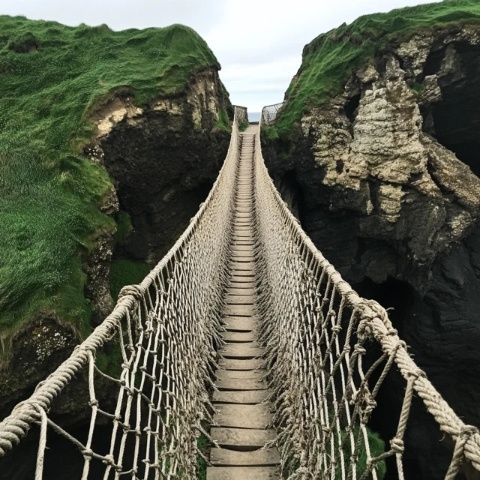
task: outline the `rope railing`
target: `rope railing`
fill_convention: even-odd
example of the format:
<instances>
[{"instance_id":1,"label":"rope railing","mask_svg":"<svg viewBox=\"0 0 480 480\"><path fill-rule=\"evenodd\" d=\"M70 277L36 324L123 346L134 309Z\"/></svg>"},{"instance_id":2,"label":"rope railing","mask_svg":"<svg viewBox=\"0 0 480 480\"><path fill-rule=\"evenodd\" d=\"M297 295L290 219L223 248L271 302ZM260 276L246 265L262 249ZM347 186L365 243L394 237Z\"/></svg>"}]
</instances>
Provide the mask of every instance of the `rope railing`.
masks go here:
<instances>
[{"instance_id":1,"label":"rope railing","mask_svg":"<svg viewBox=\"0 0 480 480\"><path fill-rule=\"evenodd\" d=\"M35 480L41 480L49 465L44 466L48 438L53 432L77 448L83 460L82 480L89 478L175 479L180 478L195 478L198 457L197 438L202 431L204 422L209 422L213 411L208 399L217 348L221 345L219 316L226 279L235 185L239 152L238 123L235 117L228 154L218 177L206 200L185 231L167 254L140 284L123 288L113 311L53 374L41 383L29 399L17 405L9 416L0 423L0 457L4 456L18 444L34 424L40 424ZM84 439L77 438L52 420L50 410L54 401L76 375L79 382L84 377L88 398L83 414L91 419ZM118 359L113 367L104 366L106 358ZM47 478L57 478L53 472ZM53 458L51 464L62 460Z\"/></svg>"},{"instance_id":2,"label":"rope railing","mask_svg":"<svg viewBox=\"0 0 480 480\"><path fill-rule=\"evenodd\" d=\"M382 479L387 461L394 464L399 480L405 479L403 460L405 445L405 433L412 419L412 397L418 396L439 430L438 438L429 438L433 449L445 433L452 441L452 455L445 476L447 480L455 479L460 472L468 478L480 478L480 435L477 428L465 424L449 406L412 359L389 319L386 310L377 303L360 297L316 248L280 196L269 175L262 157L260 135L256 137L255 170L256 226L259 240L260 316L263 321L262 340L267 352L273 404L284 478L297 479ZM390 411L392 425L397 425L395 434L385 448L382 441L370 428L372 414L377 406L378 395L389 373L399 372L404 382L404 391L397 391L403 400L396 419Z\"/></svg>"},{"instance_id":3,"label":"rope railing","mask_svg":"<svg viewBox=\"0 0 480 480\"><path fill-rule=\"evenodd\" d=\"M277 117L279 112L283 106L283 102L281 102L276 104L270 105L263 107L261 115L261 124L266 125L270 125L274 123Z\"/></svg>"}]
</instances>

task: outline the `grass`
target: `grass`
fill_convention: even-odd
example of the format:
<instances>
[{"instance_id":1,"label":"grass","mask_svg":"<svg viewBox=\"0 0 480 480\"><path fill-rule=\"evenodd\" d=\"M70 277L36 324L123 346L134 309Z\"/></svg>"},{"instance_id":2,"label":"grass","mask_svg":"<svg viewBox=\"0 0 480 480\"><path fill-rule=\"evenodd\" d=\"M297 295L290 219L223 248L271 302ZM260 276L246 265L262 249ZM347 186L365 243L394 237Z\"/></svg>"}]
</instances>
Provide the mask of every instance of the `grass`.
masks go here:
<instances>
[{"instance_id":1,"label":"grass","mask_svg":"<svg viewBox=\"0 0 480 480\"><path fill-rule=\"evenodd\" d=\"M304 48L302 65L297 75L291 83L286 94L286 102L275 125L281 136L288 135L289 130L301 119L302 114L314 106L319 106L325 103L331 98L341 93L348 79L357 67L367 63L370 59L390 46L409 39L414 34L425 30L438 29L450 26L480 22L480 2L476 0L448 0L441 3L429 4L399 9L386 13L362 16L349 25L344 24L338 28L319 36Z\"/></svg>"},{"instance_id":2,"label":"grass","mask_svg":"<svg viewBox=\"0 0 480 480\"><path fill-rule=\"evenodd\" d=\"M96 238L103 233L116 231L116 222L98 209L113 184L103 167L88 160L81 152L93 134L93 127L89 119L99 106L117 93L129 94L137 105L143 106L160 96L176 95L184 91L190 77L196 72L210 67L217 68L219 63L204 41L192 29L179 25L158 29L112 31L105 25L97 27L67 27L54 22L32 21L22 17L0 16L0 242L0 338L3 344L23 324L46 311L71 324L83 335L88 334L91 307L83 292L86 279L82 269L82 262L95 246ZM117 272L129 272L135 281L143 267L119 263L113 268ZM128 227L123 218L120 230ZM114 279L114 291L119 284Z\"/></svg>"},{"instance_id":3,"label":"grass","mask_svg":"<svg viewBox=\"0 0 480 480\"><path fill-rule=\"evenodd\" d=\"M357 461L356 464L356 477L360 479L367 469L367 455L365 450L363 447L362 435L359 427L357 426L353 432L354 440L360 439L360 443ZM385 449L385 444L378 434L367 427L368 442L370 449L371 457L374 458L384 453ZM343 450L347 466L352 453L349 435L345 432L342 437ZM386 465L383 460L376 463L377 478L381 480L385 477L386 471ZM339 480L343 478L340 464L338 463L335 474L335 479Z\"/></svg>"}]
</instances>

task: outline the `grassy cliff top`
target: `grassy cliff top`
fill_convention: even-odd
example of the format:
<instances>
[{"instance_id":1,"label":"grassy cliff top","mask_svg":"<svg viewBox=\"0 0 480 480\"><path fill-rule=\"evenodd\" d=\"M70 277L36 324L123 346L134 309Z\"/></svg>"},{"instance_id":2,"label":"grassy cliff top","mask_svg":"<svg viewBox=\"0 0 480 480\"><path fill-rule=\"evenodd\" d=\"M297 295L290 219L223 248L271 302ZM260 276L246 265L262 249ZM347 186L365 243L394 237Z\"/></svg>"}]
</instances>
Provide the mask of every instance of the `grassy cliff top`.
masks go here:
<instances>
[{"instance_id":1,"label":"grassy cliff top","mask_svg":"<svg viewBox=\"0 0 480 480\"><path fill-rule=\"evenodd\" d=\"M22 17L0 16L0 322L0 341L8 336L24 321L49 313L74 324L78 330L87 333L91 308L84 295L85 276L82 269L82 258L94 247L97 236L115 229L115 222L99 210L99 205L112 186L106 171L82 155L82 147L92 135L93 129L89 119L96 106L120 90L127 91L137 105L147 104L156 97L181 93L194 73L209 67L219 68L217 60L205 42L191 29L180 25L142 30L111 31L107 26L91 27L67 27L54 22L32 21Z\"/></svg>"},{"instance_id":2,"label":"grassy cliff top","mask_svg":"<svg viewBox=\"0 0 480 480\"><path fill-rule=\"evenodd\" d=\"M406 40L417 32L470 23L480 23L480 0L448 0L443 2L399 9L390 12L363 16L348 25L344 24L338 28L317 37L304 48L302 64L297 74L292 81L286 93L286 103L277 123L278 132L286 133L310 107L320 105L341 92L352 72L390 44Z\"/></svg>"}]
</instances>

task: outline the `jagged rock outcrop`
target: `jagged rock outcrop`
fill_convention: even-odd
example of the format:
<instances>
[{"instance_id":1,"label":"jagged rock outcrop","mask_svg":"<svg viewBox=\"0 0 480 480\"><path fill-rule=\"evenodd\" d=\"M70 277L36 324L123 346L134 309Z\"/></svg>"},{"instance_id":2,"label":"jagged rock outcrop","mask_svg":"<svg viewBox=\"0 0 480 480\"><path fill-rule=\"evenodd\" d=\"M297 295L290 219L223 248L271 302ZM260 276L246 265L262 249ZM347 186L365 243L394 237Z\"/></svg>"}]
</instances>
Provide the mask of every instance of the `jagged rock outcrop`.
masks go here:
<instances>
[{"instance_id":1,"label":"jagged rock outcrop","mask_svg":"<svg viewBox=\"0 0 480 480\"><path fill-rule=\"evenodd\" d=\"M402 337L409 345L417 363L427 371L430 379L466 422L479 425L480 379L480 322L478 318L480 283L480 148L480 97L480 27L473 26L453 26L425 31L384 49L349 75L342 92L320 105L306 110L288 138L281 138L275 143L264 140L270 170L287 198L291 197L303 226L323 253L362 294L378 299L386 307L395 307L391 316ZM410 426L407 443L406 468L414 478L431 479L441 478L450 452L439 443L437 451L430 451L428 438L441 438L426 415L424 420ZM393 375L381 398L373 425L387 435L385 418L394 418L402 383Z\"/></svg>"},{"instance_id":2,"label":"jagged rock outcrop","mask_svg":"<svg viewBox=\"0 0 480 480\"><path fill-rule=\"evenodd\" d=\"M185 92L177 96L160 98L147 108L142 109L131 105L128 98L118 99L106 107L107 114L97 120L99 138L88 148L92 155L103 163L114 181L122 211L128 213L133 227L117 246L116 256L145 262L153 266L173 244L196 212L200 203L205 199L215 179L228 148L229 133L221 123L221 117L232 108L216 70L210 69L195 75Z\"/></svg>"}]
</instances>

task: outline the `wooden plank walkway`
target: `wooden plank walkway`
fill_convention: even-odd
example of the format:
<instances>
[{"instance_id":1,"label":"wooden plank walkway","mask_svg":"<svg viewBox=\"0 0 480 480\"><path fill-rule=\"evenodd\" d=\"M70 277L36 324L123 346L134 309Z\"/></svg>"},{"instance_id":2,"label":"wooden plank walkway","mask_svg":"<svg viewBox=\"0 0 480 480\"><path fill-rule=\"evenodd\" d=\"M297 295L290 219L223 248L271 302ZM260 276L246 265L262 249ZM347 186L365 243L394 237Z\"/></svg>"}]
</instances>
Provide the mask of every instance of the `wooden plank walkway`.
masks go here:
<instances>
[{"instance_id":1,"label":"wooden plank walkway","mask_svg":"<svg viewBox=\"0 0 480 480\"><path fill-rule=\"evenodd\" d=\"M275 437L275 432L270 428L271 416L263 359L264 349L257 343L258 335L258 320L256 308L255 277L255 236L253 226L254 205L253 194L253 169L254 135L248 131L242 135L242 141L232 243L232 255L230 261L230 283L226 293L226 303L223 315L225 329L224 338L226 343L220 354L219 368L216 373L216 384L219 390L213 393L213 400L216 412L211 430L211 435L221 448L211 448L210 459L212 466L207 469L207 480L275 480L279 478L279 456L276 448L265 448Z\"/></svg>"}]
</instances>

